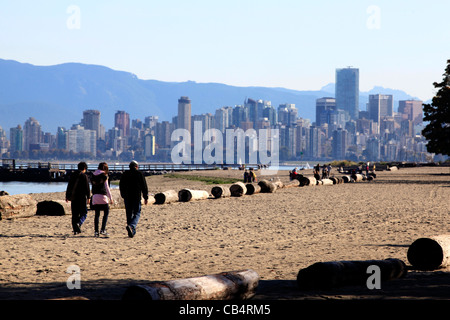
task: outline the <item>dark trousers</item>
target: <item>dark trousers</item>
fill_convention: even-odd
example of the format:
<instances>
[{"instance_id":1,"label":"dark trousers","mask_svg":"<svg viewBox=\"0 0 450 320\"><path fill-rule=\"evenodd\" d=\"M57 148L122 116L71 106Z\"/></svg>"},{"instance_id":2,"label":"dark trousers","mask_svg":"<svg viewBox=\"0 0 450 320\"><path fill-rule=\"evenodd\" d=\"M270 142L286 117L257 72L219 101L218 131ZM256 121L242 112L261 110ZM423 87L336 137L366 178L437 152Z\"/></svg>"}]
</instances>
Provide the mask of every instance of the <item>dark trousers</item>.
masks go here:
<instances>
[{"instance_id":1,"label":"dark trousers","mask_svg":"<svg viewBox=\"0 0 450 320\"><path fill-rule=\"evenodd\" d=\"M77 200L71 201L72 221L72 227L75 232L78 228L77 225L81 226L83 224L87 217L87 208L86 199L80 199L82 200Z\"/></svg>"},{"instance_id":2,"label":"dark trousers","mask_svg":"<svg viewBox=\"0 0 450 320\"><path fill-rule=\"evenodd\" d=\"M109 205L107 204L96 204L98 205L93 205L92 207L95 211L95 216L94 220L95 232L99 232L99 225L100 215L101 211L103 211L103 215L101 229L102 231L106 230L106 226L108 218L109 212Z\"/></svg>"},{"instance_id":3,"label":"dark trousers","mask_svg":"<svg viewBox=\"0 0 450 320\"><path fill-rule=\"evenodd\" d=\"M131 226L134 232L136 229L137 224L139 220L141 212L141 200L133 199L124 199L125 206L126 210L127 225Z\"/></svg>"}]
</instances>

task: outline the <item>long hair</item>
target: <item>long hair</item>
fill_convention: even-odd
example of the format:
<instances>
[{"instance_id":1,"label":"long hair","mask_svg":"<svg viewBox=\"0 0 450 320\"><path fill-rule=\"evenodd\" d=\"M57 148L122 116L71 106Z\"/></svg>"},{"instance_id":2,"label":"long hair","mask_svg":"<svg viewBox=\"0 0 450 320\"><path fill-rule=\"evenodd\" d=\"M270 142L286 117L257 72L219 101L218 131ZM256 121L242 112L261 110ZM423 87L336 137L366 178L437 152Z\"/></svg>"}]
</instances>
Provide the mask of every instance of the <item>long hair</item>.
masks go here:
<instances>
[{"instance_id":1,"label":"long hair","mask_svg":"<svg viewBox=\"0 0 450 320\"><path fill-rule=\"evenodd\" d=\"M100 163L99 164L98 169L101 170L103 170L107 176L109 172L108 164L106 162L102 162Z\"/></svg>"}]
</instances>

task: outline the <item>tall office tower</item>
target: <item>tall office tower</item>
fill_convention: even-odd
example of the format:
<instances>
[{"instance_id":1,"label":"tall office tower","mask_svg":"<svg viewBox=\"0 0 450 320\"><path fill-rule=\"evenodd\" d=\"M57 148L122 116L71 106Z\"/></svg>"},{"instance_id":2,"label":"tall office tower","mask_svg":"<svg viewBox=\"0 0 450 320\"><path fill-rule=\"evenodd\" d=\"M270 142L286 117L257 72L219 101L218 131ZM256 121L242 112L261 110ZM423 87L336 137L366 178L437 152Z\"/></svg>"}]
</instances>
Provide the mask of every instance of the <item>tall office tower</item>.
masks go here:
<instances>
[{"instance_id":1,"label":"tall office tower","mask_svg":"<svg viewBox=\"0 0 450 320\"><path fill-rule=\"evenodd\" d=\"M258 120L258 103L256 100L248 98L244 103L244 107L248 110L248 121L252 122L255 126Z\"/></svg>"},{"instance_id":2,"label":"tall office tower","mask_svg":"<svg viewBox=\"0 0 450 320\"><path fill-rule=\"evenodd\" d=\"M171 134L173 130L173 124L168 121L162 121L160 124L159 121L156 125L156 145L157 143L159 149L164 148L169 148L171 144Z\"/></svg>"},{"instance_id":3,"label":"tall office tower","mask_svg":"<svg viewBox=\"0 0 450 320\"><path fill-rule=\"evenodd\" d=\"M89 153L92 155L96 155L96 146L97 138L95 130L85 130L82 126L78 125L74 125L68 132L68 150L77 153L83 152L84 153Z\"/></svg>"},{"instance_id":4,"label":"tall office tower","mask_svg":"<svg viewBox=\"0 0 450 320\"><path fill-rule=\"evenodd\" d=\"M422 124L423 120L423 114L422 109L423 101L417 100L401 100L403 101L399 101L399 105L398 112L402 114L404 119L410 120L413 121L413 125L418 125Z\"/></svg>"},{"instance_id":5,"label":"tall office tower","mask_svg":"<svg viewBox=\"0 0 450 320\"><path fill-rule=\"evenodd\" d=\"M336 108L342 110L347 111L351 119L357 120L359 116L359 69L349 67L347 68L336 69L336 84L335 88Z\"/></svg>"},{"instance_id":6,"label":"tall office tower","mask_svg":"<svg viewBox=\"0 0 450 320\"><path fill-rule=\"evenodd\" d=\"M333 132L333 137L332 150L333 158L336 160L341 160L345 159L347 148L348 147L347 140L347 130L340 128L334 131Z\"/></svg>"},{"instance_id":7,"label":"tall office tower","mask_svg":"<svg viewBox=\"0 0 450 320\"><path fill-rule=\"evenodd\" d=\"M123 131L123 136L128 137L130 134L130 119L129 114L124 111L117 111L115 115L115 127Z\"/></svg>"},{"instance_id":8,"label":"tall office tower","mask_svg":"<svg viewBox=\"0 0 450 320\"><path fill-rule=\"evenodd\" d=\"M190 132L192 132L191 127L191 101L188 97L184 96L182 96L178 101L178 106L177 125L177 129L185 129L189 131Z\"/></svg>"},{"instance_id":9,"label":"tall office tower","mask_svg":"<svg viewBox=\"0 0 450 320\"><path fill-rule=\"evenodd\" d=\"M10 128L10 151L13 152L20 152L24 150L23 145L23 132L22 128L19 124L18 126L14 128Z\"/></svg>"},{"instance_id":10,"label":"tall office tower","mask_svg":"<svg viewBox=\"0 0 450 320\"><path fill-rule=\"evenodd\" d=\"M246 122L250 119L249 118L248 108L245 107L240 105L236 105L233 109L232 116L233 122L232 120L232 125L240 128L242 122Z\"/></svg>"},{"instance_id":11,"label":"tall office tower","mask_svg":"<svg viewBox=\"0 0 450 320\"><path fill-rule=\"evenodd\" d=\"M59 127L57 128L56 141L56 148L60 150L66 150L67 148L67 144L68 134L67 130L63 127Z\"/></svg>"},{"instance_id":12,"label":"tall office tower","mask_svg":"<svg viewBox=\"0 0 450 320\"><path fill-rule=\"evenodd\" d=\"M83 127L87 130L92 130L96 131L97 137L100 137L100 111L96 110L87 110L83 111L83 118L81 123Z\"/></svg>"},{"instance_id":13,"label":"tall office tower","mask_svg":"<svg viewBox=\"0 0 450 320\"><path fill-rule=\"evenodd\" d=\"M336 110L336 98L324 97L316 100L316 126L319 126L327 122L324 120L328 117L326 117L327 111L332 110Z\"/></svg>"},{"instance_id":14,"label":"tall office tower","mask_svg":"<svg viewBox=\"0 0 450 320\"><path fill-rule=\"evenodd\" d=\"M311 158L320 158L322 155L321 151L322 139L322 133L320 128L316 126L310 126L309 131L309 137L307 145L308 156Z\"/></svg>"},{"instance_id":15,"label":"tall office tower","mask_svg":"<svg viewBox=\"0 0 450 320\"><path fill-rule=\"evenodd\" d=\"M263 110L263 117L268 119L270 126L275 126L278 120L277 112L275 108L272 106L266 106Z\"/></svg>"},{"instance_id":16,"label":"tall office tower","mask_svg":"<svg viewBox=\"0 0 450 320\"><path fill-rule=\"evenodd\" d=\"M223 108L217 109L216 109L214 117L215 117L214 123L215 121L215 128L221 131L222 133L225 132L226 128L229 127L229 117L228 112L229 114L229 108L221 107Z\"/></svg>"},{"instance_id":17,"label":"tall office tower","mask_svg":"<svg viewBox=\"0 0 450 320\"><path fill-rule=\"evenodd\" d=\"M26 151L30 151L30 146L40 144L42 141L42 133L41 126L35 118L31 117L25 122L24 131L24 150Z\"/></svg>"},{"instance_id":18,"label":"tall office tower","mask_svg":"<svg viewBox=\"0 0 450 320\"><path fill-rule=\"evenodd\" d=\"M149 117L145 117L145 122L144 127L150 129L152 131L156 130L156 126L158 122L159 118L158 116L147 116Z\"/></svg>"},{"instance_id":19,"label":"tall office tower","mask_svg":"<svg viewBox=\"0 0 450 320\"><path fill-rule=\"evenodd\" d=\"M393 117L393 96L391 95L373 94L375 95L369 95L368 111L369 115L369 119L380 124L381 118L386 117Z\"/></svg>"},{"instance_id":20,"label":"tall office tower","mask_svg":"<svg viewBox=\"0 0 450 320\"><path fill-rule=\"evenodd\" d=\"M144 138L144 153L146 158L148 158L154 156L156 152L156 148L155 136L151 134L147 134Z\"/></svg>"}]
</instances>

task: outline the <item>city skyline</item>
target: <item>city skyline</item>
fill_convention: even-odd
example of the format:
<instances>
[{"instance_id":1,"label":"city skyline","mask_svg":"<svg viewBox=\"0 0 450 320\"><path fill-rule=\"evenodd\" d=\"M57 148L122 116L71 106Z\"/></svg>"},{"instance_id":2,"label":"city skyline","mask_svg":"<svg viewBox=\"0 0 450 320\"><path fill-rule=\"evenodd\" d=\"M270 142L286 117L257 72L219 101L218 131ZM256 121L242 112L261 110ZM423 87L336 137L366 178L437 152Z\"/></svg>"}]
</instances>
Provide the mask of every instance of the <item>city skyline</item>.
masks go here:
<instances>
[{"instance_id":1,"label":"city skyline","mask_svg":"<svg viewBox=\"0 0 450 320\"><path fill-rule=\"evenodd\" d=\"M447 30L450 24L446 16L450 3L440 3L438 7L417 0L406 3L381 0L375 1L323 1L319 3L303 1L230 1L226 2L204 1L183 2L174 0L165 2L143 1L80 1L74 3L67 1L23 1L5 2L0 5L0 24L6 32L0 35L2 58L45 66L73 62L108 66L113 69L132 72L142 79L157 79L162 81L181 82L191 80L203 83L213 82L239 86L256 86L279 87L297 90L316 90L333 81L334 77L328 70L337 67L357 66L361 70L360 89L366 91L381 85L413 93L423 101L431 99L435 92L432 83L441 77L450 49L450 35L434 30Z\"/></svg>"}]
</instances>

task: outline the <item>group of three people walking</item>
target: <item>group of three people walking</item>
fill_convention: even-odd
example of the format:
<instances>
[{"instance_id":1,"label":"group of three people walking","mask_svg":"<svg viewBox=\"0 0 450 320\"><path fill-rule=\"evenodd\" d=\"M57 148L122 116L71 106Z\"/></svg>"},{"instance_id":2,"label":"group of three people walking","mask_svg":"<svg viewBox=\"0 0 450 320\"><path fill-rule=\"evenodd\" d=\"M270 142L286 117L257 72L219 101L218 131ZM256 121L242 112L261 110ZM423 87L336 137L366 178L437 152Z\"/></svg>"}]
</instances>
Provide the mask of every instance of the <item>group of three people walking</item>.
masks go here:
<instances>
[{"instance_id":1,"label":"group of three people walking","mask_svg":"<svg viewBox=\"0 0 450 320\"><path fill-rule=\"evenodd\" d=\"M114 203L110 188L109 170L106 162L101 162L90 180L87 174L87 164L81 161L78 165L78 170L74 171L70 177L66 191L66 202L71 202L72 220L72 228L75 235L81 233L81 227L87 217L88 205L95 211L94 226L94 236L109 236L106 229L109 213L109 205ZM141 212L141 199L144 198L144 203L148 204L148 189L145 177L138 169L138 163L133 160L129 165L129 169L122 174L119 184L120 194L124 200L126 215L126 230L129 237L134 237ZM103 215L101 227L99 230L100 215L103 210ZM89 183L89 179L92 185L92 198Z\"/></svg>"}]
</instances>

